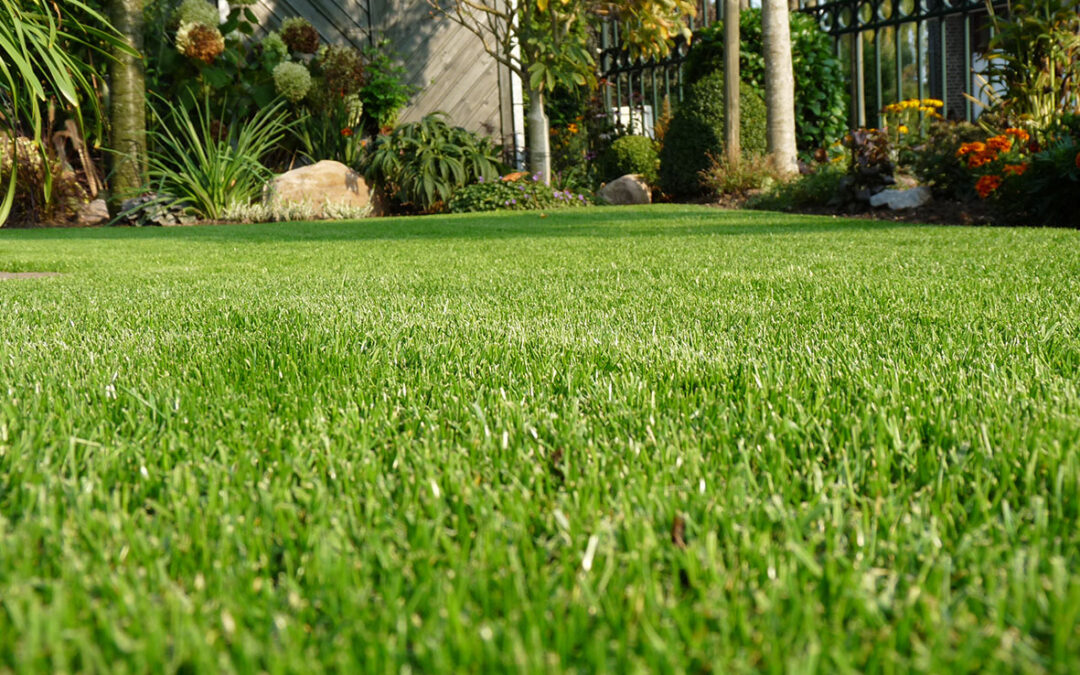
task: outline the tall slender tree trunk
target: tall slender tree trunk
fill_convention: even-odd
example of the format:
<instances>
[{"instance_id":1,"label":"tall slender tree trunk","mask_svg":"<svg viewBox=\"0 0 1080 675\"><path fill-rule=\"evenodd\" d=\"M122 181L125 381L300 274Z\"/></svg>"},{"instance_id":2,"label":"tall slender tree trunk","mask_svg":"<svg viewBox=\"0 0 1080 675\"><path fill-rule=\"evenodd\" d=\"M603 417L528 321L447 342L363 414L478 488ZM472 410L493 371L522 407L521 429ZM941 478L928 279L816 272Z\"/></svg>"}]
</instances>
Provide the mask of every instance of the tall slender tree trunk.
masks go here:
<instances>
[{"instance_id":1,"label":"tall slender tree trunk","mask_svg":"<svg viewBox=\"0 0 1080 675\"><path fill-rule=\"evenodd\" d=\"M741 155L740 126L740 44L739 0L724 0L724 28L725 122L724 126L726 159L729 165L735 165L740 161Z\"/></svg>"},{"instance_id":2,"label":"tall slender tree trunk","mask_svg":"<svg viewBox=\"0 0 1080 675\"><path fill-rule=\"evenodd\" d=\"M787 0L762 0L762 28L765 69L765 80L767 115L767 135L768 149L777 169L783 173L793 173L798 171L795 129L794 96L794 83L788 5Z\"/></svg>"},{"instance_id":3,"label":"tall slender tree trunk","mask_svg":"<svg viewBox=\"0 0 1080 675\"><path fill-rule=\"evenodd\" d=\"M529 110L528 115L529 133L528 146L530 170L535 174L546 184L550 184L551 176L551 161L549 127L549 122L544 107L543 91L530 89L528 93L529 99Z\"/></svg>"},{"instance_id":4,"label":"tall slender tree trunk","mask_svg":"<svg viewBox=\"0 0 1080 675\"><path fill-rule=\"evenodd\" d=\"M110 144L113 151L111 191L114 201L141 188L144 183L146 160L146 99L144 66L142 57L144 25L143 0L110 0L109 10L112 23L130 47L138 51L138 57L117 50L110 65Z\"/></svg>"}]
</instances>

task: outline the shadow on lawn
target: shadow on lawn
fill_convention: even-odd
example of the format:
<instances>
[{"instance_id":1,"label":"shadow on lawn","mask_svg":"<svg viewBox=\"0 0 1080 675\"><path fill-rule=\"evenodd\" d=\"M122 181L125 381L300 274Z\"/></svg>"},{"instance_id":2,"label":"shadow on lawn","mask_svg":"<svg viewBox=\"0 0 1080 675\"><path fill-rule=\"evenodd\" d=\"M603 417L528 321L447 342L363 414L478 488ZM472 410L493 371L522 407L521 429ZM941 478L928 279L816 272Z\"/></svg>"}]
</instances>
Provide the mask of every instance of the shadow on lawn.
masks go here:
<instances>
[{"instance_id":1,"label":"shadow on lawn","mask_svg":"<svg viewBox=\"0 0 1080 675\"><path fill-rule=\"evenodd\" d=\"M205 225L169 228L108 228L18 230L20 238L38 240L112 240L168 238L174 240L209 242L258 243L428 239L493 239L523 237L582 237L625 238L650 237L817 234L838 231L865 232L913 226L908 223L747 211L704 210L700 207L649 209L637 208L588 209L553 212L544 217L537 212L467 214L440 216L375 218L358 221L259 224L255 225Z\"/></svg>"}]
</instances>

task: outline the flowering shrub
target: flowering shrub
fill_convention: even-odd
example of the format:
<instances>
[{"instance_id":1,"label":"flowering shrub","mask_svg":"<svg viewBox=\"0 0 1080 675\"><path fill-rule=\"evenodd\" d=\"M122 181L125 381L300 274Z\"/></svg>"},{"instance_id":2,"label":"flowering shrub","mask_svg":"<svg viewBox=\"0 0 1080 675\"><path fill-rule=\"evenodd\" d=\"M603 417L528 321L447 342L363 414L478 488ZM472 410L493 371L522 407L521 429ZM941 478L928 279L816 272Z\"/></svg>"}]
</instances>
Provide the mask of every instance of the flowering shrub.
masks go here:
<instances>
[{"instance_id":1,"label":"flowering shrub","mask_svg":"<svg viewBox=\"0 0 1080 675\"><path fill-rule=\"evenodd\" d=\"M927 136L932 122L941 118L940 110L944 105L943 101L936 99L910 99L886 105L882 111L884 127L893 146L897 148L906 148L923 139Z\"/></svg>"},{"instance_id":2,"label":"flowering shrub","mask_svg":"<svg viewBox=\"0 0 1080 675\"><path fill-rule=\"evenodd\" d=\"M306 54L314 54L318 50L320 38L317 31L310 22L301 17L291 17L284 20L281 25L280 36L291 51Z\"/></svg>"},{"instance_id":3,"label":"flowering shrub","mask_svg":"<svg viewBox=\"0 0 1080 675\"><path fill-rule=\"evenodd\" d=\"M957 157L957 151L962 145L985 138L986 133L982 128L967 122L934 119L930 124L926 135L918 145L913 146L908 165L920 182L931 187L937 198L965 200L973 198L971 174L963 157Z\"/></svg>"},{"instance_id":4,"label":"flowering shrub","mask_svg":"<svg viewBox=\"0 0 1080 675\"><path fill-rule=\"evenodd\" d=\"M447 204L448 210L453 213L461 213L506 210L541 210L587 206L592 204L592 200L584 194L556 188L539 181L539 176L515 173L501 177L496 180L486 181L482 179L457 191Z\"/></svg>"},{"instance_id":5,"label":"flowering shrub","mask_svg":"<svg viewBox=\"0 0 1080 675\"><path fill-rule=\"evenodd\" d=\"M967 168L975 171L976 180L975 189L980 198L985 199L995 192L1003 183L1003 175L1020 176L1026 171L1028 164L1023 152L1031 136L1024 129L1010 128L1002 134L991 137L983 141L975 141L963 144L956 152L956 156L966 164Z\"/></svg>"},{"instance_id":6,"label":"flowering shrub","mask_svg":"<svg viewBox=\"0 0 1080 675\"><path fill-rule=\"evenodd\" d=\"M307 95L312 83L312 79L308 70L303 64L287 61L279 64L273 69L272 74L276 91L293 103L299 102Z\"/></svg>"},{"instance_id":7,"label":"flowering shrub","mask_svg":"<svg viewBox=\"0 0 1080 675\"><path fill-rule=\"evenodd\" d=\"M1080 148L1075 137L1066 130L1048 134L1045 148L1034 141L1025 129L1007 128L1004 133L961 145L956 154L971 173L976 194L982 199L992 201L999 210L1001 220L1031 224L1064 225L1080 225Z\"/></svg>"}]
</instances>

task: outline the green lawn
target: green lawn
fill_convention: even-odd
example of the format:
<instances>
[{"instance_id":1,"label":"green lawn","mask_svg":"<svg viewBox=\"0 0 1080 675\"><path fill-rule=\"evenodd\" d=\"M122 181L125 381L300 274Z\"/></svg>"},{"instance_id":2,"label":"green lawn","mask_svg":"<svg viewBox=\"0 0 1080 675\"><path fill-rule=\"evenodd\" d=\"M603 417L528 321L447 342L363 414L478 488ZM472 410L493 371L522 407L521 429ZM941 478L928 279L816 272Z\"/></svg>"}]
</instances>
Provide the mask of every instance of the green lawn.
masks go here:
<instances>
[{"instance_id":1,"label":"green lawn","mask_svg":"<svg viewBox=\"0 0 1080 675\"><path fill-rule=\"evenodd\" d=\"M60 277L0 281L0 655L1 672L663 672L1080 672L1080 231L912 226L674 206L358 222L189 228L0 231L0 271L62 271Z\"/></svg>"}]
</instances>

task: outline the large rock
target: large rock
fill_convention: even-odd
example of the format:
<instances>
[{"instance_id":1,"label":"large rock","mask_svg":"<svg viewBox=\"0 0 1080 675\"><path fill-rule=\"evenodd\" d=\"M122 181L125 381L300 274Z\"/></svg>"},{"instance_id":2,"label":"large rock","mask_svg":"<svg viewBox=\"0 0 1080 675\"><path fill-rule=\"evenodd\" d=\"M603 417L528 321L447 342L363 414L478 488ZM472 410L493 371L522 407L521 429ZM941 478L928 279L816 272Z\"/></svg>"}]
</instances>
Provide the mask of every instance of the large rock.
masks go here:
<instances>
[{"instance_id":1,"label":"large rock","mask_svg":"<svg viewBox=\"0 0 1080 675\"><path fill-rule=\"evenodd\" d=\"M871 206L876 207L886 206L891 210L900 210L916 208L930 202L932 195L930 188L923 186L904 190L890 189L884 190L871 196L869 201Z\"/></svg>"},{"instance_id":2,"label":"large rock","mask_svg":"<svg viewBox=\"0 0 1080 675\"><path fill-rule=\"evenodd\" d=\"M308 203L319 215L326 204L363 208L371 202L371 192L361 175L340 162L324 160L315 164L292 170L278 176L270 184L266 198L272 204L297 203Z\"/></svg>"},{"instance_id":3,"label":"large rock","mask_svg":"<svg viewBox=\"0 0 1080 675\"><path fill-rule=\"evenodd\" d=\"M598 196L607 203L615 205L638 205L651 203L651 189L641 176L634 174L628 174L610 182L599 190Z\"/></svg>"},{"instance_id":4,"label":"large rock","mask_svg":"<svg viewBox=\"0 0 1080 675\"><path fill-rule=\"evenodd\" d=\"M96 199L80 206L76 214L76 220L79 225L84 226L93 226L101 224L109 219L109 213L107 203L102 199Z\"/></svg>"}]
</instances>

